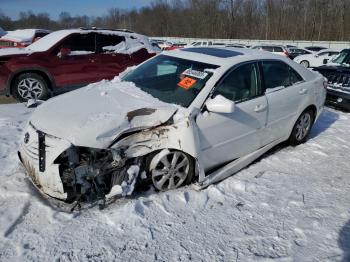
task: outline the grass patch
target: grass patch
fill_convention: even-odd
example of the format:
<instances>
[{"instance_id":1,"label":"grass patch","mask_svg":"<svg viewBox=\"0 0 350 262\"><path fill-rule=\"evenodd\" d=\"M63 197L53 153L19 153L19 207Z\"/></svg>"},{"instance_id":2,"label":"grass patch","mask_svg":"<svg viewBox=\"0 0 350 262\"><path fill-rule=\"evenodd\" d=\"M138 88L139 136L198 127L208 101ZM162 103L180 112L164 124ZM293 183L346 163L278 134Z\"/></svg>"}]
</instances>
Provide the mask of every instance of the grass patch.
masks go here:
<instances>
[{"instance_id":1,"label":"grass patch","mask_svg":"<svg viewBox=\"0 0 350 262\"><path fill-rule=\"evenodd\" d=\"M0 96L0 104L6 104L15 103L17 102L14 98L5 96Z\"/></svg>"}]
</instances>

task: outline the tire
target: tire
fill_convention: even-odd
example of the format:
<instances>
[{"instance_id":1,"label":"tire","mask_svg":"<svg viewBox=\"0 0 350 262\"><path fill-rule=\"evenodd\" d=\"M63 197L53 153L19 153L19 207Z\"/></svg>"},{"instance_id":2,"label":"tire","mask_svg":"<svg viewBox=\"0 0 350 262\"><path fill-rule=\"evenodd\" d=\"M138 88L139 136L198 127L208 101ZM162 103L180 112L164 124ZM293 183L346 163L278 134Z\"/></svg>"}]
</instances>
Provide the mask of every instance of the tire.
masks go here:
<instances>
[{"instance_id":1,"label":"tire","mask_svg":"<svg viewBox=\"0 0 350 262\"><path fill-rule=\"evenodd\" d=\"M307 68L311 67L310 66L310 63L308 61L304 60L300 62L300 64Z\"/></svg>"},{"instance_id":2,"label":"tire","mask_svg":"<svg viewBox=\"0 0 350 262\"><path fill-rule=\"evenodd\" d=\"M289 139L289 144L292 146L296 146L305 142L307 139L309 135L313 125L314 121L314 113L311 109L307 109L300 115L295 124Z\"/></svg>"},{"instance_id":3,"label":"tire","mask_svg":"<svg viewBox=\"0 0 350 262\"><path fill-rule=\"evenodd\" d=\"M21 102L25 102L31 99L45 100L49 97L49 93L48 84L43 77L35 73L25 73L20 75L14 80L12 88L12 93L15 99Z\"/></svg>"},{"instance_id":4,"label":"tire","mask_svg":"<svg viewBox=\"0 0 350 262\"><path fill-rule=\"evenodd\" d=\"M175 150L165 150L167 149L161 151L156 154L151 154L147 161L149 164L147 169L149 174L150 174L153 185L158 191L163 191L175 189L188 184L191 183L194 175L194 161L192 157L185 153L181 151Z\"/></svg>"}]
</instances>

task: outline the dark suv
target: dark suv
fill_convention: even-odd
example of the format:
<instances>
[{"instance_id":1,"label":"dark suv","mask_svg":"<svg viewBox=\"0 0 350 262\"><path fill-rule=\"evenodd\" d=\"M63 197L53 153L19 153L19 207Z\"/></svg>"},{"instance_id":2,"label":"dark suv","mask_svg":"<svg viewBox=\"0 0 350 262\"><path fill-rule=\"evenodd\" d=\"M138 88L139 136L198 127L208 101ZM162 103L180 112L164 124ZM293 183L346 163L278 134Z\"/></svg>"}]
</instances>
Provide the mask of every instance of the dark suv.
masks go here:
<instances>
[{"instance_id":1,"label":"dark suv","mask_svg":"<svg viewBox=\"0 0 350 262\"><path fill-rule=\"evenodd\" d=\"M130 66L136 65L155 55L157 50L151 45L147 37L125 30L83 29L71 29L53 32L27 47L22 49L6 49L0 50L0 93L11 95L20 101L25 101L31 99L45 99L55 94L71 90L78 87L105 79L111 79L123 71Z\"/></svg>"},{"instance_id":2,"label":"dark suv","mask_svg":"<svg viewBox=\"0 0 350 262\"><path fill-rule=\"evenodd\" d=\"M337 57L330 61L330 63L313 69L318 71L328 79L327 96L326 102L331 105L350 111L350 49L343 49ZM328 63L325 60L324 63Z\"/></svg>"}]
</instances>

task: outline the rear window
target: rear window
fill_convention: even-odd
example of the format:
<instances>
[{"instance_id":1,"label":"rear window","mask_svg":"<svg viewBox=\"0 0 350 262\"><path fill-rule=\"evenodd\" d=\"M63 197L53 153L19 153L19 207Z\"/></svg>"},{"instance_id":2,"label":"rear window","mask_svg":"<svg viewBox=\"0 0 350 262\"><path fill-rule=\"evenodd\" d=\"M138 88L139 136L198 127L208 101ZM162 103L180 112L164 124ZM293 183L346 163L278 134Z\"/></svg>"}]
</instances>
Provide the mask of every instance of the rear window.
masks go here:
<instances>
[{"instance_id":1,"label":"rear window","mask_svg":"<svg viewBox=\"0 0 350 262\"><path fill-rule=\"evenodd\" d=\"M269 46L264 46L263 45L262 50L270 52L273 52L273 47Z\"/></svg>"},{"instance_id":2,"label":"rear window","mask_svg":"<svg viewBox=\"0 0 350 262\"><path fill-rule=\"evenodd\" d=\"M266 89L270 89L282 86L287 87L299 82L303 81L303 79L295 70L285 63L281 61L263 61L262 63L263 75L264 73L265 87Z\"/></svg>"},{"instance_id":3,"label":"rear window","mask_svg":"<svg viewBox=\"0 0 350 262\"><path fill-rule=\"evenodd\" d=\"M125 37L116 35L112 35L98 34L97 37L97 48L98 52L103 53L114 53L115 51L115 47L122 42L125 41Z\"/></svg>"}]
</instances>

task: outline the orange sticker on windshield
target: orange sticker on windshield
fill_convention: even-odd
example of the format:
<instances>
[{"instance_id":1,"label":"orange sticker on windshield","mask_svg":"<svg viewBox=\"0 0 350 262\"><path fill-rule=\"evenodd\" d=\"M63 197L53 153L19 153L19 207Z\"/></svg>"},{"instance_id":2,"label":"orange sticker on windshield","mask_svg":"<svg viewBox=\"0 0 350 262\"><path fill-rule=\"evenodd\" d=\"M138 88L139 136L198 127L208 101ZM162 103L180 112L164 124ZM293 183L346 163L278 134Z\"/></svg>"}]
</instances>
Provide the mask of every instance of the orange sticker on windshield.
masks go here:
<instances>
[{"instance_id":1,"label":"orange sticker on windshield","mask_svg":"<svg viewBox=\"0 0 350 262\"><path fill-rule=\"evenodd\" d=\"M185 77L178 83L178 87L179 86L187 90L191 88L197 81L197 80L187 77Z\"/></svg>"}]
</instances>

